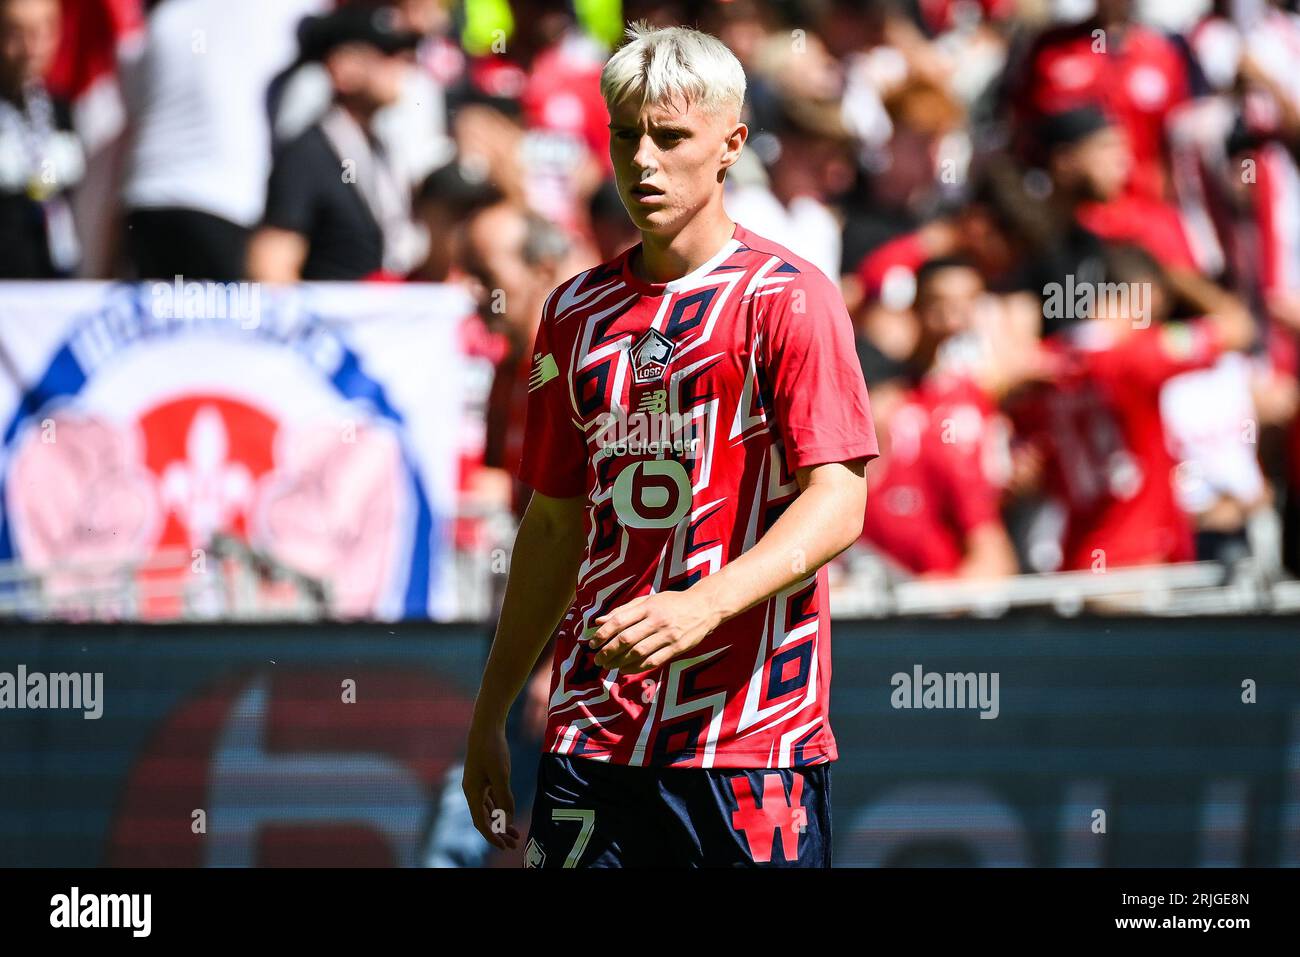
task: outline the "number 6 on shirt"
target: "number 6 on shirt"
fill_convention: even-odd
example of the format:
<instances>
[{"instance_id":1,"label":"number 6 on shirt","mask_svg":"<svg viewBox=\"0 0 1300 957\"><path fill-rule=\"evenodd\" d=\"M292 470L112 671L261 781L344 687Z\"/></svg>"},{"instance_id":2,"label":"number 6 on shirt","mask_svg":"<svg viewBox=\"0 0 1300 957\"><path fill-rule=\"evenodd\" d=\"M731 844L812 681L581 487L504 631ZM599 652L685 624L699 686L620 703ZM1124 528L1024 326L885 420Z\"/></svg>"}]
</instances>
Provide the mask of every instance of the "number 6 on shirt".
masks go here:
<instances>
[{"instance_id":1,"label":"number 6 on shirt","mask_svg":"<svg viewBox=\"0 0 1300 957\"><path fill-rule=\"evenodd\" d=\"M673 528L689 510L692 499L690 476L684 466L676 459L639 461L630 464L619 473L614 483L613 496L615 511L626 526L634 528Z\"/></svg>"}]
</instances>

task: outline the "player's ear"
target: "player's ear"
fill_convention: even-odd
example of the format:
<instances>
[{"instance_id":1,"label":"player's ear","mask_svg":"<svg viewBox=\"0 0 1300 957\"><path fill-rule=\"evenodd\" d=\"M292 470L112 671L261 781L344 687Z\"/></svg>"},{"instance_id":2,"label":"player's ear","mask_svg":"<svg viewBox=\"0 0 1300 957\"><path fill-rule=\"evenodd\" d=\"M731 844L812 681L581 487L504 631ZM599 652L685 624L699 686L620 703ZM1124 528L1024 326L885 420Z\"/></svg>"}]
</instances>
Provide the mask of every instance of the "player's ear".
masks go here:
<instances>
[{"instance_id":1,"label":"player's ear","mask_svg":"<svg viewBox=\"0 0 1300 957\"><path fill-rule=\"evenodd\" d=\"M724 170L735 164L738 160L744 145L747 140L748 129L745 124L738 121L731 125L730 131L725 135L722 156L720 162L721 168Z\"/></svg>"}]
</instances>

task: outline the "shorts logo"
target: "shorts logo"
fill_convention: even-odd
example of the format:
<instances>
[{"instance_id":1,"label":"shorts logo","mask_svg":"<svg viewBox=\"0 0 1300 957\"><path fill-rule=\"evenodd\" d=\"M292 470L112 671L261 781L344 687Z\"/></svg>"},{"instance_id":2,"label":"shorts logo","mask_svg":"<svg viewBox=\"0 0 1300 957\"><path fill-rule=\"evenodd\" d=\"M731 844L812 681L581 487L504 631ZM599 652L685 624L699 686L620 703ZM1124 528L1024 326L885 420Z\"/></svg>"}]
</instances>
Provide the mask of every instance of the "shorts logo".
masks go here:
<instances>
[{"instance_id":1,"label":"shorts logo","mask_svg":"<svg viewBox=\"0 0 1300 957\"><path fill-rule=\"evenodd\" d=\"M543 867L546 855L536 840L530 837L525 847L524 862L524 868L539 868Z\"/></svg>"},{"instance_id":2,"label":"shorts logo","mask_svg":"<svg viewBox=\"0 0 1300 957\"><path fill-rule=\"evenodd\" d=\"M763 792L761 801L753 794L748 777L742 774L732 777L729 782L738 807L732 814L732 826L744 835L752 858L757 863L768 863L772 861L776 838L779 833L781 861L797 861L800 836L807 831L807 810L802 804L803 777L797 775L793 776L791 792L787 799L781 775L777 773L763 774Z\"/></svg>"},{"instance_id":3,"label":"shorts logo","mask_svg":"<svg viewBox=\"0 0 1300 957\"><path fill-rule=\"evenodd\" d=\"M634 372L634 381L638 384L650 383L662 378L675 348L675 343L652 328L637 342L630 354Z\"/></svg>"}]
</instances>

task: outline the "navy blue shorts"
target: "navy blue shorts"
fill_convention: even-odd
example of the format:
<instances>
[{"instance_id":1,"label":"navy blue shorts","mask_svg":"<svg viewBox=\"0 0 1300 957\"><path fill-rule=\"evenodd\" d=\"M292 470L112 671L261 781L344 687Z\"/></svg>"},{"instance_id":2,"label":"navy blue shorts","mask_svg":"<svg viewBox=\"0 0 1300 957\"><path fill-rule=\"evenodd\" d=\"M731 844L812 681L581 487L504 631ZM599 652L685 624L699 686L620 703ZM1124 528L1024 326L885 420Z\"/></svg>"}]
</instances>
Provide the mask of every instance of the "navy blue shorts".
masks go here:
<instances>
[{"instance_id":1,"label":"navy blue shorts","mask_svg":"<svg viewBox=\"0 0 1300 957\"><path fill-rule=\"evenodd\" d=\"M829 867L831 863L830 763L787 769L719 769L632 767L547 753L541 756L524 867Z\"/></svg>"}]
</instances>

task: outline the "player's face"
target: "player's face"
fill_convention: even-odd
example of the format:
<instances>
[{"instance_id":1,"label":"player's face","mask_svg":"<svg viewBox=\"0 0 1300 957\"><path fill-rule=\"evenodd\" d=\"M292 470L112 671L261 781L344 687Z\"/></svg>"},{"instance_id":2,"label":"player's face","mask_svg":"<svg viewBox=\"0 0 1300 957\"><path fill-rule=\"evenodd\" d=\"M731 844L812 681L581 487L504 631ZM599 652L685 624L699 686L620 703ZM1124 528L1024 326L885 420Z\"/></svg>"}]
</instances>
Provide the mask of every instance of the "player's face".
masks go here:
<instances>
[{"instance_id":1,"label":"player's face","mask_svg":"<svg viewBox=\"0 0 1300 957\"><path fill-rule=\"evenodd\" d=\"M679 100L671 104L638 104L626 101L612 108L610 152L621 199L636 227L644 233L673 236L721 191L725 171L738 157L748 129L729 111L710 113L696 105Z\"/></svg>"}]
</instances>

